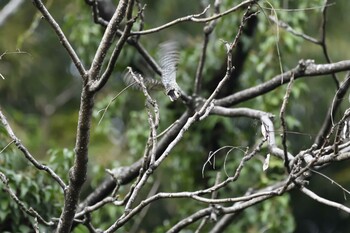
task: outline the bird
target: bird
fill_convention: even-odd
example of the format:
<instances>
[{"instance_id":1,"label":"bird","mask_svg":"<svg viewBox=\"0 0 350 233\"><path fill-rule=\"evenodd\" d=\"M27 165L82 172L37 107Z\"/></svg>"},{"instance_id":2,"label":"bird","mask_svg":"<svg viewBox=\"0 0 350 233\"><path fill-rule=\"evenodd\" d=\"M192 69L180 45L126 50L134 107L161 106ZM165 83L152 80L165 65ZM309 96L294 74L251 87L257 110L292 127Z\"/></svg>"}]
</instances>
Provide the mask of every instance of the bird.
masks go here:
<instances>
[{"instance_id":1,"label":"bird","mask_svg":"<svg viewBox=\"0 0 350 233\"><path fill-rule=\"evenodd\" d=\"M176 74L177 66L179 61L179 57L178 46L176 42L172 41L168 41L160 44L160 48L158 52L159 61L161 72L161 81L148 77L144 77L143 80L145 85L148 90L165 90L165 94L169 97L171 101L175 101L180 97L182 92L179 86L176 81ZM124 76L123 80L124 80L125 84L130 85L136 89L141 90L142 88L140 84L136 81L131 73L127 72ZM136 72L132 72L137 76L141 75Z\"/></svg>"},{"instance_id":2,"label":"bird","mask_svg":"<svg viewBox=\"0 0 350 233\"><path fill-rule=\"evenodd\" d=\"M169 41L169 42L162 43L160 46L159 55L160 59L159 61L162 74L161 76L161 80L165 89L166 95L171 99L169 100L173 101L177 99L181 96L181 90L176 81L176 73L177 67L179 60L179 53L177 47L177 43L173 41Z\"/></svg>"}]
</instances>

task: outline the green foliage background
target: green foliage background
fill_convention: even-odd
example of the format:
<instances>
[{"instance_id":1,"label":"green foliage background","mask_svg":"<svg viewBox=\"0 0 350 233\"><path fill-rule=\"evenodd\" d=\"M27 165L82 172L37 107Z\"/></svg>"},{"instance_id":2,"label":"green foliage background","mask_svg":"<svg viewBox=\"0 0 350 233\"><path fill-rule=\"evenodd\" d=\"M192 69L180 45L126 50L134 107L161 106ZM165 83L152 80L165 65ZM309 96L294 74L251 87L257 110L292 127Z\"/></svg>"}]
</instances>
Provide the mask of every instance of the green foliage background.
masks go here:
<instances>
[{"instance_id":1,"label":"green foliage background","mask_svg":"<svg viewBox=\"0 0 350 233\"><path fill-rule=\"evenodd\" d=\"M0 52L21 50L26 53L4 55L0 61L0 72L6 79L0 81L0 104L18 136L36 157L44 161L65 179L72 163L80 88L80 80L67 55L53 32L46 22L42 19L28 0L1 28ZM102 111L124 87L121 78L126 66L132 66L148 75L154 75L132 47L126 46L109 83L98 96L94 112L93 129L90 150L90 168L89 178L84 189L82 198L92 191L106 175L104 169L128 165L142 156L148 133L147 115L144 108L144 96L131 89L117 97L108 108L102 120ZM210 117L201 124L197 124L186 133L184 138L174 150L162 168L156 171L153 181L161 181L160 190L165 192L188 191L206 187L214 183L217 172L223 177L233 174L246 148L250 147L262 137L256 129L261 123L244 119L224 119L217 117ZM262 2L258 22L254 37L242 36L243 51L247 53L242 72L232 90L241 90L263 82L278 74L295 66L301 58L309 58L324 62L321 49L276 27L266 17L274 12L266 8L274 7L279 18L296 29L318 38L322 0L302 1L285 1ZM290 150L297 151L311 145L331 97L335 92L335 87L329 76L315 80L302 80L295 82L287 113L288 128L292 131L307 133L304 135L289 134ZM53 216L58 217L63 203L62 191L42 172L38 172L22 158L21 154L12 146L0 154L0 171L6 174L12 187L20 198L48 219ZM300 206L299 200L295 200L293 195L275 198L248 209L240 214L227 232L303 232L303 209L308 210L308 205ZM104 29L93 23L89 7L82 1L51 1L47 2L51 12L58 21L88 68ZM152 54L156 54L158 44L166 40L180 40L181 54L177 83L187 92L191 92L202 43L202 24L184 23L154 34L141 37L141 42ZM205 97L209 95L214 85L219 79L220 70L225 62L225 50L219 39L233 41L243 12L239 11L220 19L211 37L204 74ZM259 188L279 180L283 177L283 163L273 160L267 173L262 172L262 163L266 154L261 153L246 165L239 180L226 188L221 197L242 195L250 188ZM205 205L186 200L163 200L151 206L142 227L145 232L163 232L176 222ZM329 8L328 40L331 56L335 61L348 58L347 45L348 36L342 33L348 25L339 23L350 19L345 9L350 9L348 1L340 1ZM198 2L189 5L187 1L148 1L145 14L145 28L150 28L184 15L200 12L202 8ZM5 192L0 192L0 223L11 221L1 231L16 232L31 232L29 225L34 220L24 214ZM159 132L167 128L185 110L180 103L170 103L163 93L152 93L160 107L161 122ZM286 88L279 89L240 105L278 114ZM92 215L93 223L104 229L123 211L114 206L106 206ZM217 153L215 167L206 167L202 177L202 169L210 151L214 151L224 146L234 147L232 151L223 150ZM52 112L50 108L59 94L68 88L72 88L71 98ZM343 168L335 172L328 171L336 177L341 177L344 184L350 184L349 175ZM323 215L315 208L312 218L313 223L322 222ZM0 148L4 148L10 139L1 130L0 135ZM222 10L231 7L238 2L231 0L222 2ZM277 10L282 8L297 9L310 8L314 9L293 11ZM73 232L88 232L85 227L79 226ZM121 197L127 193L129 186L121 188ZM131 230L134 220L124 227L125 231ZM277 43L281 54L280 59L277 54ZM194 225L188 232L193 232L198 225ZM151 181L143 195L151 188Z\"/></svg>"}]
</instances>

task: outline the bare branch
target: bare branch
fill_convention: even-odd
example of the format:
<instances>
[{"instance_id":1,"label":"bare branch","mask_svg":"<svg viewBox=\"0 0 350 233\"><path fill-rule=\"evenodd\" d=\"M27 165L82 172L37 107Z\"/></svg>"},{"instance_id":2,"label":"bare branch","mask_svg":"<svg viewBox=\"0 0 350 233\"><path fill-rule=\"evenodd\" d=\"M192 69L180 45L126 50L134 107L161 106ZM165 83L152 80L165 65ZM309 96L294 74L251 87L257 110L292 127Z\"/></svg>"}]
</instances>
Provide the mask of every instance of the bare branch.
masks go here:
<instances>
[{"instance_id":1,"label":"bare branch","mask_svg":"<svg viewBox=\"0 0 350 233\"><path fill-rule=\"evenodd\" d=\"M108 25L108 22L112 17L114 13L116 8L112 1L110 0L85 0L85 3L92 7L92 14L94 19L94 23L99 24L105 27Z\"/></svg>"},{"instance_id":2,"label":"bare branch","mask_svg":"<svg viewBox=\"0 0 350 233\"><path fill-rule=\"evenodd\" d=\"M44 5L41 0L33 0L34 4L43 15L44 17L48 22L54 30L59 38L59 39L61 43L67 51L80 74L85 81L86 77L86 71L80 59L71 45L60 27L53 17L51 15Z\"/></svg>"},{"instance_id":3,"label":"bare branch","mask_svg":"<svg viewBox=\"0 0 350 233\"><path fill-rule=\"evenodd\" d=\"M208 208L202 209L191 215L190 215L182 220L176 224L170 229L166 232L169 233L174 233L179 232L184 228L192 223L197 221L202 218L210 215L213 208L209 207Z\"/></svg>"},{"instance_id":4,"label":"bare branch","mask_svg":"<svg viewBox=\"0 0 350 233\"><path fill-rule=\"evenodd\" d=\"M345 188L334 180L322 173L312 169L310 169L312 172L317 174L328 180L333 184L334 184L338 187L344 192L350 195L350 191Z\"/></svg>"},{"instance_id":5,"label":"bare branch","mask_svg":"<svg viewBox=\"0 0 350 233\"><path fill-rule=\"evenodd\" d=\"M6 118L0 110L0 119L2 124L13 142L16 146L23 154L27 160L33 164L37 169L46 171L60 186L62 190L66 190L66 185L62 179L50 168L46 166L39 163L30 153L27 149L21 142L14 133Z\"/></svg>"},{"instance_id":6,"label":"bare branch","mask_svg":"<svg viewBox=\"0 0 350 233\"><path fill-rule=\"evenodd\" d=\"M134 22L135 22L137 18L131 19L134 2L135 1L131 0L128 4L126 11L127 17L127 23L120 38L119 39L111 55L106 69L99 80L95 84L94 82L91 88L91 92L96 92L100 90L106 83L110 77L123 47L129 35ZM116 25L115 26L119 27L119 23L117 21L118 24ZM114 33L116 32L112 32L112 28L110 33ZM106 33L108 29L108 27L107 26ZM108 50L108 47L105 48ZM113 16L112 19L113 21ZM122 19L117 19L120 20Z\"/></svg>"},{"instance_id":7,"label":"bare branch","mask_svg":"<svg viewBox=\"0 0 350 233\"><path fill-rule=\"evenodd\" d=\"M61 233L70 232L71 227L73 222L77 206L79 199L81 188L84 183L86 179L87 174L88 152L88 147L90 139L90 132L92 113L94 95L87 90L88 86L84 86L82 91L77 130L76 138L75 153L75 158L73 167L69 170L69 185L65 191L65 200L63 209L58 226L56 232Z\"/></svg>"},{"instance_id":8,"label":"bare branch","mask_svg":"<svg viewBox=\"0 0 350 233\"><path fill-rule=\"evenodd\" d=\"M206 25L203 29L204 35L204 39L202 47L202 50L199 62L197 68L195 80L194 85L194 89L193 94L196 95L200 92L202 83L202 74L204 66L206 59L206 54L209 41L209 37L210 35L213 31L216 25L217 20L212 20L209 25ZM220 10L220 6L221 2L216 0L214 5L215 9L214 15L219 14Z\"/></svg>"},{"instance_id":9,"label":"bare branch","mask_svg":"<svg viewBox=\"0 0 350 233\"><path fill-rule=\"evenodd\" d=\"M274 133L275 133L274 127L272 122L270 118L273 118L272 114L266 113L262 111L246 108L226 108L218 106L216 106L211 110L211 114L212 114L231 117L240 117L242 116L260 120L264 126L267 134L266 139L268 143L268 148L270 153L279 157L284 160L284 154L283 150L277 147ZM287 153L288 157L290 161L294 159L294 157L289 153Z\"/></svg>"},{"instance_id":10,"label":"bare branch","mask_svg":"<svg viewBox=\"0 0 350 233\"><path fill-rule=\"evenodd\" d=\"M99 209L103 206L109 203L116 201L116 198L112 197L106 197L106 198L99 202L91 206L86 207L80 212L76 214L74 218L77 219L87 214Z\"/></svg>"},{"instance_id":11,"label":"bare branch","mask_svg":"<svg viewBox=\"0 0 350 233\"><path fill-rule=\"evenodd\" d=\"M333 207L337 209L343 210L344 211L348 213L350 213L350 208L345 206L346 205L339 204L341 203L334 202L319 196L310 190L304 187L301 187L300 190L302 192L311 198L325 205Z\"/></svg>"},{"instance_id":12,"label":"bare branch","mask_svg":"<svg viewBox=\"0 0 350 233\"><path fill-rule=\"evenodd\" d=\"M135 40L131 37L129 37L127 41L130 45L134 46L139 53L150 66L153 70L153 71L159 75L161 75L161 69L157 63L144 47L140 44L140 42Z\"/></svg>"},{"instance_id":13,"label":"bare branch","mask_svg":"<svg viewBox=\"0 0 350 233\"><path fill-rule=\"evenodd\" d=\"M150 205L147 206L147 207L142 210L139 217L136 221L136 223L134 223L132 228L129 232L131 233L136 232L134 233L138 232L138 230L149 209ZM152 187L147 196L147 198L151 197L151 196L155 195L155 194L158 190L160 186L160 182L161 181L157 180L156 181L152 186Z\"/></svg>"},{"instance_id":14,"label":"bare branch","mask_svg":"<svg viewBox=\"0 0 350 233\"><path fill-rule=\"evenodd\" d=\"M99 76L103 62L104 62L108 50L112 44L115 34L116 33L119 26L125 15L126 10L128 5L128 1L126 0L120 0L116 10L106 29L99 46L96 52L89 70L89 76L90 80L97 80ZM98 84L96 88L95 86L92 90L97 91L99 85Z\"/></svg>"},{"instance_id":15,"label":"bare branch","mask_svg":"<svg viewBox=\"0 0 350 233\"><path fill-rule=\"evenodd\" d=\"M31 207L27 208L25 204L18 198L13 190L9 187L8 180L5 175L1 172L0 173L0 179L1 181L4 185L3 189L5 190L16 203L20 208L22 211L31 216L35 218L39 219L40 222L48 226L53 226L56 224L52 221L48 221L44 220L44 218L40 216L38 212L36 211Z\"/></svg>"},{"instance_id":16,"label":"bare branch","mask_svg":"<svg viewBox=\"0 0 350 233\"><path fill-rule=\"evenodd\" d=\"M324 75L346 71L350 70L350 60L344 60L339 62L327 64L316 64L311 60L300 60L299 65L292 69L281 74L276 76L270 80L256 86L238 92L229 96L219 99L215 100L215 105L226 106L234 105L253 98L260 95L264 94L284 84L289 82L292 76L296 79L303 77L315 76Z\"/></svg>"},{"instance_id":17,"label":"bare branch","mask_svg":"<svg viewBox=\"0 0 350 233\"><path fill-rule=\"evenodd\" d=\"M216 14L210 17L206 18L198 18L203 15L204 15L207 10L208 10L210 6L204 9L204 11L198 14L189 15L172 21L161 26L155 28L142 31L134 32L131 33L131 35L143 35L158 32L164 29L172 26L179 23L189 21L197 23L204 23L212 21L222 17L235 11L242 7L244 7L248 5L256 2L256 0L247 0L242 2L236 6L219 14Z\"/></svg>"},{"instance_id":18,"label":"bare branch","mask_svg":"<svg viewBox=\"0 0 350 233\"><path fill-rule=\"evenodd\" d=\"M255 197L243 202L238 202L233 205L234 206L228 207L216 206L217 210L216 212L218 216L221 216L225 214L234 214L239 212L249 207L265 200L273 197L277 195L278 195L278 190L281 190L285 184L285 182L281 182L273 186L268 187L264 190L266 191L270 190L270 195L264 196ZM212 209L210 207L198 211L195 213L187 217L180 221L176 224L168 231L166 232L178 232L182 229L196 221L206 216L211 214ZM294 184L290 184L286 190L290 191L289 190L295 187Z\"/></svg>"},{"instance_id":19,"label":"bare branch","mask_svg":"<svg viewBox=\"0 0 350 233\"><path fill-rule=\"evenodd\" d=\"M186 122L189 117L189 113L185 112L178 120L176 120L172 127L166 132L158 143L156 153L156 158L158 158L164 151L167 147L169 143L173 140ZM94 204L101 200L112 192L116 184L115 180L108 176L108 178L97 187L94 192L91 193L80 205L80 209L85 206L89 206ZM144 159L141 159L131 165L127 167L119 168L121 170L118 177L117 176L118 180L121 185L126 184L135 179L138 175Z\"/></svg>"}]
</instances>

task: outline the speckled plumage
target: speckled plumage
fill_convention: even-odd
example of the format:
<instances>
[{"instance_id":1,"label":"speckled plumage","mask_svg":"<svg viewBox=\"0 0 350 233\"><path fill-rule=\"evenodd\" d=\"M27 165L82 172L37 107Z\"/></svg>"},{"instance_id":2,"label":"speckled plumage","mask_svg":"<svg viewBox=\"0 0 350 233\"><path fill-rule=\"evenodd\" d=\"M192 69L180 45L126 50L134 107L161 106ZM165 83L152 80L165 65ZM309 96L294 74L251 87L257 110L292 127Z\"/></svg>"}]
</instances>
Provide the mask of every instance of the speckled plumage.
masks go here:
<instances>
[{"instance_id":1,"label":"speckled plumage","mask_svg":"<svg viewBox=\"0 0 350 233\"><path fill-rule=\"evenodd\" d=\"M159 57L159 61L162 75L161 76L161 82L155 79L147 77L143 77L144 83L148 90L154 90L165 89L165 93L169 97L171 101L173 101L179 98L181 94L181 90L176 82L176 72L177 66L179 59L179 54L177 50L177 43L171 41L169 42L165 42L160 45L160 49L158 53ZM141 90L141 86L137 83L128 71L123 78L124 82L128 85L133 84L132 87L136 89ZM136 75L140 75L139 73L133 72Z\"/></svg>"},{"instance_id":2,"label":"speckled plumage","mask_svg":"<svg viewBox=\"0 0 350 233\"><path fill-rule=\"evenodd\" d=\"M160 60L159 60L162 73L161 79L165 89L166 93L172 101L176 100L181 94L180 89L177 83L176 82L176 72L177 66L179 59L179 54L177 50L177 43L172 41L169 42L161 43L159 53Z\"/></svg>"},{"instance_id":3,"label":"speckled plumage","mask_svg":"<svg viewBox=\"0 0 350 233\"><path fill-rule=\"evenodd\" d=\"M157 91L162 90L164 89L163 84L161 81L148 77L143 77L143 79L144 83L148 90L155 90ZM131 85L132 83L132 88L136 89L141 91L142 89L140 85L135 81L130 72L126 72L123 78L123 80L126 85ZM133 73L136 75L140 75L140 74L134 71Z\"/></svg>"}]
</instances>

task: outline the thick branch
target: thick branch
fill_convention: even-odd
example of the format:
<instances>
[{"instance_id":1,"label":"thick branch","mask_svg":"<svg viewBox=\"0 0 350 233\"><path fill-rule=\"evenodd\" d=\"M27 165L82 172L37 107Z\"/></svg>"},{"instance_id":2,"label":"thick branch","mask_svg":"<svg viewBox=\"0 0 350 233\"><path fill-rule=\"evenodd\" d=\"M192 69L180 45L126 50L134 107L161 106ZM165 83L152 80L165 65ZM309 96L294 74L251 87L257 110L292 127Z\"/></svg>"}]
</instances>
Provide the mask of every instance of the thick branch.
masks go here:
<instances>
[{"instance_id":1,"label":"thick branch","mask_svg":"<svg viewBox=\"0 0 350 233\"><path fill-rule=\"evenodd\" d=\"M69 185L65 192L65 200L63 210L60 219L58 227L56 233L69 233L73 222L79 199L81 188L85 181L87 176L88 150L89 141L90 135L90 128L92 113L94 96L87 91L87 86L85 86L82 92L77 131L75 151L75 157L74 166L70 169L69 174Z\"/></svg>"},{"instance_id":2,"label":"thick branch","mask_svg":"<svg viewBox=\"0 0 350 233\"><path fill-rule=\"evenodd\" d=\"M234 105L253 98L257 96L261 95L273 90L282 85L289 82L292 76L294 75L294 79L311 76L315 76L326 75L339 72L344 71L350 70L350 60L346 60L334 63L326 64L316 64L311 60L301 60L298 66L282 74L276 76L270 80L263 83L254 87L249 88L215 101L215 105L226 106Z\"/></svg>"},{"instance_id":3,"label":"thick branch","mask_svg":"<svg viewBox=\"0 0 350 233\"><path fill-rule=\"evenodd\" d=\"M128 0L120 0L119 3L115 12L106 29L102 39L96 53L89 71L90 80L96 80L98 77L101 70L102 65L107 54L107 52L110 47L112 43L117 30L119 26L125 15L126 9L128 4Z\"/></svg>"},{"instance_id":4,"label":"thick branch","mask_svg":"<svg viewBox=\"0 0 350 233\"><path fill-rule=\"evenodd\" d=\"M116 181L109 176L102 182L100 186L95 189L95 191L90 194L81 204L79 210L86 206L90 206L101 200L107 196L112 192L116 185ZM175 137L181 129L186 122L189 116L189 115L186 111L175 123L173 127L168 130L157 144L156 155L156 159L163 153L167 146ZM119 184L123 185L128 183L137 177L140 169L142 165L142 158L140 160L131 165L127 167L119 168L121 170L117 173L121 174L117 177Z\"/></svg>"},{"instance_id":5,"label":"thick branch","mask_svg":"<svg viewBox=\"0 0 350 233\"><path fill-rule=\"evenodd\" d=\"M126 10L127 16L128 14L127 20L129 21L126 25L123 32L116 45L112 53L106 69L102 76L101 77L91 88L92 91L95 92L99 91L106 83L111 75L122 49L130 33L134 20L130 19L134 2L133 0L130 0Z\"/></svg>"}]
</instances>

